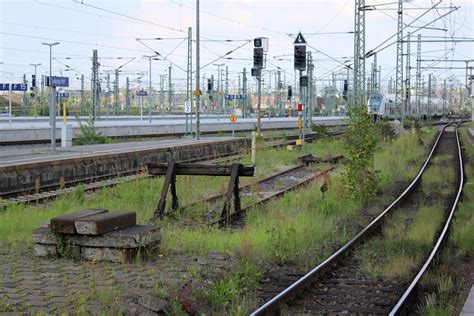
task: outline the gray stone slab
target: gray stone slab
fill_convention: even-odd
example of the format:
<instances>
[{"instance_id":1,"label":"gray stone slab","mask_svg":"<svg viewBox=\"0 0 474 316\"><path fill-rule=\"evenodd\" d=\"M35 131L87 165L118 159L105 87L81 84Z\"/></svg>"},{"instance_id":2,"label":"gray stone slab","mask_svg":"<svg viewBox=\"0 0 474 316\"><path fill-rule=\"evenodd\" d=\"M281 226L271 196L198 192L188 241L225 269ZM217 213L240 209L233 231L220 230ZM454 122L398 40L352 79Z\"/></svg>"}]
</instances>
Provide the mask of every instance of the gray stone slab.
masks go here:
<instances>
[{"instance_id":1,"label":"gray stone slab","mask_svg":"<svg viewBox=\"0 0 474 316\"><path fill-rule=\"evenodd\" d=\"M66 240L76 245L90 247L132 248L136 248L160 241L161 237L160 228L156 226L146 225L137 225L97 236L77 235L62 235ZM43 244L56 245L58 241L57 237L47 228L41 227L34 230L32 234L32 243Z\"/></svg>"},{"instance_id":2,"label":"gray stone slab","mask_svg":"<svg viewBox=\"0 0 474 316\"><path fill-rule=\"evenodd\" d=\"M33 248L33 255L39 257L57 256L57 249L56 245L46 244L34 244L32 250Z\"/></svg>"},{"instance_id":3,"label":"gray stone slab","mask_svg":"<svg viewBox=\"0 0 474 316\"><path fill-rule=\"evenodd\" d=\"M151 253L157 249L158 243L150 244L146 247L132 248L116 248L100 247L102 248L94 247L81 247L82 254L82 258L87 260L102 261L116 262L123 263L128 263L136 259L141 259L149 257Z\"/></svg>"}]
</instances>

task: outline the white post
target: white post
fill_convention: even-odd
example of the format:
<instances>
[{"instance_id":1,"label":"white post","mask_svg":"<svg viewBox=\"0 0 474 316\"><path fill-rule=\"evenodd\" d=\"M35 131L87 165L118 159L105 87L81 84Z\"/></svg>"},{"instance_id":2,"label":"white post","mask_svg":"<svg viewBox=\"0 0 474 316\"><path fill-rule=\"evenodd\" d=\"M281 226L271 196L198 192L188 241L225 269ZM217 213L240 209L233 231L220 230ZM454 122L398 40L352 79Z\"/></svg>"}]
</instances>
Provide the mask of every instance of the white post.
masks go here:
<instances>
[{"instance_id":1,"label":"white post","mask_svg":"<svg viewBox=\"0 0 474 316\"><path fill-rule=\"evenodd\" d=\"M254 130L252 133L252 137L251 154L251 161L254 165L255 164L256 158L256 133Z\"/></svg>"},{"instance_id":2,"label":"white post","mask_svg":"<svg viewBox=\"0 0 474 316\"><path fill-rule=\"evenodd\" d=\"M141 96L140 114L140 119L142 122L143 118L143 93Z\"/></svg>"},{"instance_id":3,"label":"white post","mask_svg":"<svg viewBox=\"0 0 474 316\"><path fill-rule=\"evenodd\" d=\"M471 84L471 96L470 94L471 102L471 122L474 121L474 79L472 79Z\"/></svg>"},{"instance_id":4,"label":"white post","mask_svg":"<svg viewBox=\"0 0 474 316\"><path fill-rule=\"evenodd\" d=\"M13 83L10 83L9 86L9 125L11 125L12 117L12 87Z\"/></svg>"}]
</instances>

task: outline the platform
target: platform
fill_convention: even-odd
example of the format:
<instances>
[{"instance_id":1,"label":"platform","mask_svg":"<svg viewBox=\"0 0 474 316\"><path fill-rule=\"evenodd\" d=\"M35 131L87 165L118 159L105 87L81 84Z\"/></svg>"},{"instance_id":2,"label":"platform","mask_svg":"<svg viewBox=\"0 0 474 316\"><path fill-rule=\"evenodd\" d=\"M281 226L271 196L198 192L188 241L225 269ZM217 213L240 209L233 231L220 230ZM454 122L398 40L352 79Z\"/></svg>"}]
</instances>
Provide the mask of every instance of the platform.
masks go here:
<instances>
[{"instance_id":1,"label":"platform","mask_svg":"<svg viewBox=\"0 0 474 316\"><path fill-rule=\"evenodd\" d=\"M474 286L472 286L467 299L464 306L462 311L460 314L460 316L474 316Z\"/></svg>"},{"instance_id":2,"label":"platform","mask_svg":"<svg viewBox=\"0 0 474 316\"><path fill-rule=\"evenodd\" d=\"M211 159L219 155L235 154L240 150L250 145L250 139L246 138L220 137L203 137L199 140L191 139L157 140L151 141L119 143L96 145L77 146L64 148L59 147L55 153L45 150L30 149L20 150L8 150L0 152L0 194L4 195L24 191L33 191L40 187L55 187L77 181L83 181L92 177L101 177L114 176L122 172L132 172L141 168L152 162L166 162L170 160L181 161L191 161L199 159Z\"/></svg>"},{"instance_id":3,"label":"platform","mask_svg":"<svg viewBox=\"0 0 474 316\"><path fill-rule=\"evenodd\" d=\"M58 164L68 161L79 161L88 158L112 158L119 155L127 153L137 153L146 151L194 145L210 143L223 142L237 139L230 137L203 137L199 140L191 139L174 139L132 142L115 143L94 145L88 145L68 147L62 147L58 146L56 153L51 153L48 148L42 149L4 150L0 152L0 172L9 170L12 166L18 169L40 166L46 163L56 162Z\"/></svg>"},{"instance_id":4,"label":"platform","mask_svg":"<svg viewBox=\"0 0 474 316\"><path fill-rule=\"evenodd\" d=\"M105 135L111 137L122 137L143 136L141 137L183 135L186 131L186 122L185 117L168 117L154 117L150 124L147 117L140 121L139 117L127 117L123 118L119 117L114 120L96 120L95 125L96 129ZM50 139L50 134L51 130L48 121L43 118L30 118L29 120L25 118L13 118L11 124L4 118L0 120L0 144L8 144L20 142L48 142ZM227 115L219 118L213 117L201 118L201 133L216 133L220 132L231 133L233 129L237 132L251 131L255 129L256 119L252 118L238 119L236 123L232 123ZM297 117L274 118L261 118L262 130L298 129ZM345 117L331 116L327 117L313 117L313 122L317 124L322 124L332 126L345 124ZM76 119L68 118L68 124L72 124L74 139L80 134L80 128L79 123ZM63 124L62 118L58 118L57 122L56 135L58 142L61 137L61 128ZM195 131L195 118L193 118L193 131Z\"/></svg>"}]
</instances>

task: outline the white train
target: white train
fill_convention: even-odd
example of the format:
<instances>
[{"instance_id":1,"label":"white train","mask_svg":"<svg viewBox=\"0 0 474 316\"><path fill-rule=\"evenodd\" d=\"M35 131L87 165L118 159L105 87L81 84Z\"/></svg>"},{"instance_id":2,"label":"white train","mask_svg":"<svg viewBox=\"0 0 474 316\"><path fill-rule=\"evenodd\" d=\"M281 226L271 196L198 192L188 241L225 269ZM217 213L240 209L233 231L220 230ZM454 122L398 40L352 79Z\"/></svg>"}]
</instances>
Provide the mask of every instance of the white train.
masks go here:
<instances>
[{"instance_id":1,"label":"white train","mask_svg":"<svg viewBox=\"0 0 474 316\"><path fill-rule=\"evenodd\" d=\"M401 113L401 105L395 103L395 95L385 95L380 93L376 93L369 96L368 107L369 114L376 116L380 118L387 117L393 119L400 117ZM432 117L439 117L443 115L443 98L431 97L431 107L428 106L428 96L421 96L420 99L419 113L417 113L416 98L415 96L411 96L410 101L410 106L406 110L406 115L409 116L419 117L425 119L431 114ZM446 113L449 110L445 109Z\"/></svg>"}]
</instances>

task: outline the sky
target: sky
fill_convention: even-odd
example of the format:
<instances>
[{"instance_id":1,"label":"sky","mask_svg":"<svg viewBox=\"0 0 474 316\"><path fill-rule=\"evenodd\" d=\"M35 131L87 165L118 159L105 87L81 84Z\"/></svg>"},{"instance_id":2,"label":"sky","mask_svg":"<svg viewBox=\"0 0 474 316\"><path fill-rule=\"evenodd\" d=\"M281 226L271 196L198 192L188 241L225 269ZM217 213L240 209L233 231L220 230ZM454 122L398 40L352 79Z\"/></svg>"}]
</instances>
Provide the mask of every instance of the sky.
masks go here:
<instances>
[{"instance_id":1,"label":"sky","mask_svg":"<svg viewBox=\"0 0 474 316\"><path fill-rule=\"evenodd\" d=\"M52 74L68 76L73 88L80 88L79 75L84 74L86 87L90 87L92 50L97 48L102 81L109 71L113 82L113 71L120 67L119 82L121 87L125 85L125 77L129 77L132 87L149 86L149 60L143 57L157 51L163 60L152 60L152 85L158 89L161 76L166 75L171 64L174 89L184 89L186 84L187 40L188 27L191 27L195 39L195 0L13 0L0 0L0 80L20 82L24 73L30 78L35 68L29 64L42 63L37 68L38 75L49 73L49 48L41 43L61 42L53 49ZM293 65L293 43L295 34L301 31L315 60L315 74L320 88L329 83L333 73L340 78L347 76L344 61L351 65L353 53L354 0L200 0L201 76L218 78L217 64L226 64L229 72L229 88L237 87L239 75L245 67L249 73L252 63L252 39L256 37L268 37L269 45L264 80L274 82L277 66L282 69L282 78L289 84L295 80ZM420 0L411 0L404 4L404 22L413 26L422 26L447 13L452 6L459 7L456 11L429 25L432 29L424 29L418 32L424 39L459 38L474 38L474 0L445 0L434 10L427 11L435 2ZM446 67L465 68L465 63L452 60L474 60L474 43L422 43L422 59L435 61L422 63L423 67ZM395 10L380 10L395 8L395 5L383 5L366 12L366 51L375 48L388 39L387 44L394 42L397 25ZM396 44L377 53L383 84L395 76ZM423 69L424 77L431 73L440 81L447 77L453 85L464 84L465 69L435 69ZM416 67L416 42L411 45L411 66ZM386 4L391 1L366 0L366 4ZM366 62L366 72L370 74L370 66L374 59L370 58ZM192 41L193 69L195 68L195 42ZM250 86L256 81L248 75ZM406 31L415 32L416 28L408 27ZM412 23L414 19L424 13L423 17ZM410 74L414 78L414 67ZM233 59L223 59L224 55Z\"/></svg>"}]
</instances>

